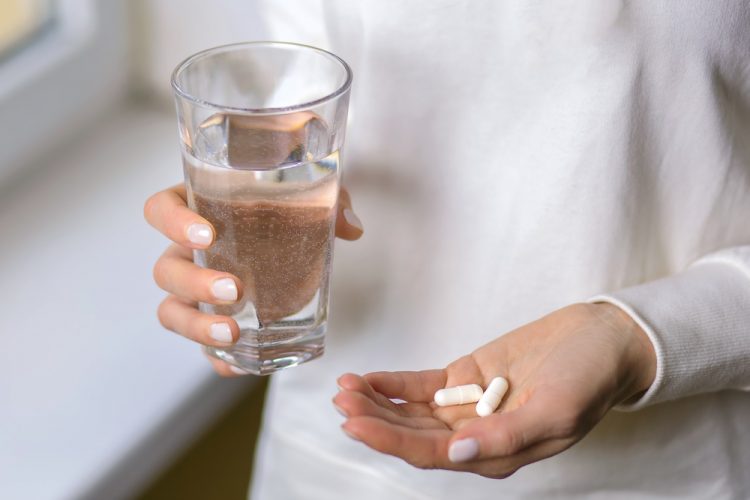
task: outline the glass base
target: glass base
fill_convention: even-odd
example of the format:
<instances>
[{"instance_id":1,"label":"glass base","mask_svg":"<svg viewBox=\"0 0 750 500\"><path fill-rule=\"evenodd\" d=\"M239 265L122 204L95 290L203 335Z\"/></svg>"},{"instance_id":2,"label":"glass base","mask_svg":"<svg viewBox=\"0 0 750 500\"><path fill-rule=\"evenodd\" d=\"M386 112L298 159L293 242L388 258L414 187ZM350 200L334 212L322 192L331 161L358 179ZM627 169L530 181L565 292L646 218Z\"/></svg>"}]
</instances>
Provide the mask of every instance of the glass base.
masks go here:
<instances>
[{"instance_id":1,"label":"glass base","mask_svg":"<svg viewBox=\"0 0 750 500\"><path fill-rule=\"evenodd\" d=\"M293 367L319 357L323 354L326 325L324 324L314 329L294 329L286 328L278 330L242 330L240 336L240 340L231 348L223 349L208 346L206 350L209 354L251 374L260 375L266 375L285 368ZM270 341L257 341L260 339L270 339Z\"/></svg>"}]
</instances>

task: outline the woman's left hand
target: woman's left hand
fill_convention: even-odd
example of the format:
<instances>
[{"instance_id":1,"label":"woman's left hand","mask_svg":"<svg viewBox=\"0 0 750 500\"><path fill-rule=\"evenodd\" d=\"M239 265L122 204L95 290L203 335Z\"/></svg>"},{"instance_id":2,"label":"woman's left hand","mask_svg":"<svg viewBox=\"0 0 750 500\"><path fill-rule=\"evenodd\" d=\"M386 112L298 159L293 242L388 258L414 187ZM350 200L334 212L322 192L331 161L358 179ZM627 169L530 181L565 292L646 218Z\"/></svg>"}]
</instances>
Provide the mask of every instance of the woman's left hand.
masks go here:
<instances>
[{"instance_id":1,"label":"woman's left hand","mask_svg":"<svg viewBox=\"0 0 750 500\"><path fill-rule=\"evenodd\" d=\"M560 453L584 437L614 405L637 397L651 385L655 374L656 360L652 344L641 328L617 306L603 304L577 304L561 309L505 335L440 369L417 372L377 372L361 376L346 374L339 378L340 392L334 397L334 404L348 418L342 427L347 434L377 451L396 456L419 468L437 468L471 472L494 478L505 478L525 465ZM474 404L439 408L433 401L434 393L441 388L477 383L484 388L496 376L504 376L511 385L499 409L490 416L478 418Z\"/></svg>"}]
</instances>

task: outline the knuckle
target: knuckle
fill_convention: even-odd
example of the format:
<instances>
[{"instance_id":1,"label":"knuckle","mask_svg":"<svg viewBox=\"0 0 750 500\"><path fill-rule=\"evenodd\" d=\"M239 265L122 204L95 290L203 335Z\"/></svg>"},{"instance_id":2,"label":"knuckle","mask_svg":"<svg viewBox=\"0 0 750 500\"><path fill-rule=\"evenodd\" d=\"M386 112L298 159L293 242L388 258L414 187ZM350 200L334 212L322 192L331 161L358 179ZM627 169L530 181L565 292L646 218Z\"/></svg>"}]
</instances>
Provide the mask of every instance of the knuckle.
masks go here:
<instances>
[{"instance_id":1,"label":"knuckle","mask_svg":"<svg viewBox=\"0 0 750 500\"><path fill-rule=\"evenodd\" d=\"M151 222L153 219L157 203L158 203L158 194L156 194L151 196L145 201L143 209L144 218L148 221Z\"/></svg>"},{"instance_id":2,"label":"knuckle","mask_svg":"<svg viewBox=\"0 0 750 500\"><path fill-rule=\"evenodd\" d=\"M178 205L171 205L166 211L166 219L169 223L170 228L175 235L184 236L180 233L182 230L182 225L185 221L185 217L182 217L184 214L182 206Z\"/></svg>"},{"instance_id":3,"label":"knuckle","mask_svg":"<svg viewBox=\"0 0 750 500\"><path fill-rule=\"evenodd\" d=\"M157 309L157 318L160 324L166 329L170 329L170 323L168 319L167 311L169 306L170 299L168 298L163 300L160 304Z\"/></svg>"},{"instance_id":4,"label":"knuckle","mask_svg":"<svg viewBox=\"0 0 750 500\"><path fill-rule=\"evenodd\" d=\"M168 280L167 277L167 272L163 258L159 258L154 265L152 272L152 275L155 282L160 288L164 289Z\"/></svg>"},{"instance_id":5,"label":"knuckle","mask_svg":"<svg viewBox=\"0 0 750 500\"><path fill-rule=\"evenodd\" d=\"M507 430L500 430L497 437L499 445L496 453L501 456L511 455L519 451L523 448L524 441L523 436L518 433Z\"/></svg>"}]
</instances>

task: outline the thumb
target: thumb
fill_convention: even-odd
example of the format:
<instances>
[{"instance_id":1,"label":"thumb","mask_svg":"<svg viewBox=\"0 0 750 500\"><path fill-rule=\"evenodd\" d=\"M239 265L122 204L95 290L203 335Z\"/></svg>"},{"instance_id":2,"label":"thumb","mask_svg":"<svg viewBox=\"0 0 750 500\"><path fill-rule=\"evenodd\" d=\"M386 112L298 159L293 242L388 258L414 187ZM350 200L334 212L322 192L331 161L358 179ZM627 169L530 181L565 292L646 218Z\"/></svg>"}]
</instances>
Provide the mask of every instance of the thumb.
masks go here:
<instances>
[{"instance_id":1,"label":"thumb","mask_svg":"<svg viewBox=\"0 0 750 500\"><path fill-rule=\"evenodd\" d=\"M526 404L514 410L504 413L495 413L489 416L476 419L456 432L449 445L449 458L452 462L457 463L483 459L503 457L513 455L553 435L552 413L548 404L540 397L532 397Z\"/></svg>"}]
</instances>

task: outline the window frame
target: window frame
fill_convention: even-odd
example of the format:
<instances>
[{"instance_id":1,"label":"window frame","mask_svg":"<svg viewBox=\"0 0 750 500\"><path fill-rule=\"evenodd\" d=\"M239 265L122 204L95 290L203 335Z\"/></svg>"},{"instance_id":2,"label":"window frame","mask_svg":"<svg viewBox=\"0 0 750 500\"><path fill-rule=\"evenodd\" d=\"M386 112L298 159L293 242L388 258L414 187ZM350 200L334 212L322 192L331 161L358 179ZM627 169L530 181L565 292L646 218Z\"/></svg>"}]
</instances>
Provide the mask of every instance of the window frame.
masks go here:
<instances>
[{"instance_id":1,"label":"window frame","mask_svg":"<svg viewBox=\"0 0 750 500\"><path fill-rule=\"evenodd\" d=\"M126 1L121 0L53 0L53 19L48 27L0 61L0 147L4 151L0 158L0 186L20 172L32 162L39 159L52 148L65 142L78 130L122 98L125 93L128 68Z\"/></svg>"}]
</instances>

